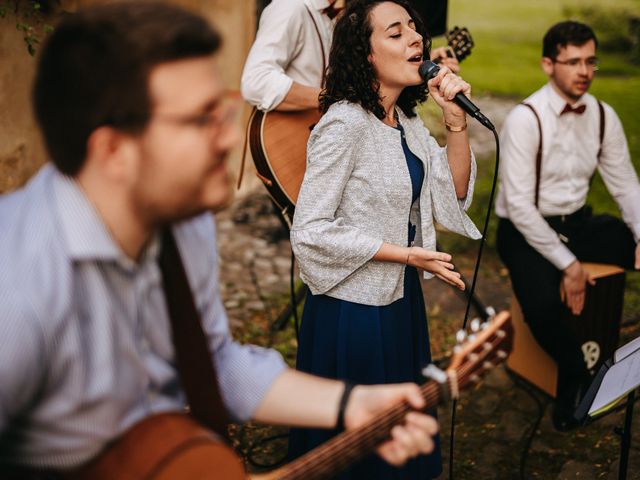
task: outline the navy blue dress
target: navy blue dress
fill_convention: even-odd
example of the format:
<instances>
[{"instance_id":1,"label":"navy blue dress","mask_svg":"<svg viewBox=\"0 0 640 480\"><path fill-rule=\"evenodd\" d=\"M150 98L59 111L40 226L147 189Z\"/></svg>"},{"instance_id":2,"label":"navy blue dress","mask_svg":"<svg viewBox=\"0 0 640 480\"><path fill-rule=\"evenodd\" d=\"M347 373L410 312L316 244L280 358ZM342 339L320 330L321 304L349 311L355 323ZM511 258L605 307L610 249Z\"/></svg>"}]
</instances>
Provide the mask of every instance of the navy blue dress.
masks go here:
<instances>
[{"instance_id":1,"label":"navy blue dress","mask_svg":"<svg viewBox=\"0 0 640 480\"><path fill-rule=\"evenodd\" d=\"M426 313L418 272L414 267L406 267L404 279L404 297L386 306L371 306L338 299L323 295L307 295L302 319L297 357L297 369L320 376L345 380L358 384L382 384L406 382L425 383L420 370L431 361ZM392 467L373 453L337 477L342 480L430 479L439 475L442 470L439 438L436 438L436 450L429 456L422 455L410 461L402 468ZM338 430L291 429L289 455L294 458L325 442L336 434ZM408 148L402 127L398 124L403 148L411 177L413 201L419 198L424 175L423 164ZM415 225L408 224L408 245L412 242L415 235Z\"/></svg>"}]
</instances>

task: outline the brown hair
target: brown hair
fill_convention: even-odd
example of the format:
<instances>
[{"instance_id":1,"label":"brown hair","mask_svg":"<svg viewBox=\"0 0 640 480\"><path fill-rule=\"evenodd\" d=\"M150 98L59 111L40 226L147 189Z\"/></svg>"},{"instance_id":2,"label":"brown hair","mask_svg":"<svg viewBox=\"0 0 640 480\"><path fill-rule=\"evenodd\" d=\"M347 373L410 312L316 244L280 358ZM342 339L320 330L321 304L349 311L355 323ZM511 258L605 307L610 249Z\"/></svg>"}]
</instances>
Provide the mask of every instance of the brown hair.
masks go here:
<instances>
[{"instance_id":1,"label":"brown hair","mask_svg":"<svg viewBox=\"0 0 640 480\"><path fill-rule=\"evenodd\" d=\"M51 158L59 170L70 175L76 175L84 163L88 138L95 129L104 125L111 125L124 131L135 133L141 132L149 120L152 107L147 85L150 72L157 65L169 61L212 54L219 48L221 41L216 31L202 18L179 7L155 1L135 1L114 3L91 7L66 16L46 41L39 59L33 91L33 99L35 114Z\"/></svg>"}]
</instances>

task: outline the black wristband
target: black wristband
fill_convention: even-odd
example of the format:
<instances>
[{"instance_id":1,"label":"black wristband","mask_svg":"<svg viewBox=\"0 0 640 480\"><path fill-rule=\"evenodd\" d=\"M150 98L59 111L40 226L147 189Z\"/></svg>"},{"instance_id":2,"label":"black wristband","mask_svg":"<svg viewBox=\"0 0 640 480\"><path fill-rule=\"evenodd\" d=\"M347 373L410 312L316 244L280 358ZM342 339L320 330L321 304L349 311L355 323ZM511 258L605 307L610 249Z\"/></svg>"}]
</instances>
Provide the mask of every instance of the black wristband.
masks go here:
<instances>
[{"instance_id":1,"label":"black wristband","mask_svg":"<svg viewBox=\"0 0 640 480\"><path fill-rule=\"evenodd\" d=\"M344 389L338 405L338 412L337 417L336 428L343 431L345 427L344 422L344 417L346 406L352 391L357 385L347 381L344 381Z\"/></svg>"}]
</instances>

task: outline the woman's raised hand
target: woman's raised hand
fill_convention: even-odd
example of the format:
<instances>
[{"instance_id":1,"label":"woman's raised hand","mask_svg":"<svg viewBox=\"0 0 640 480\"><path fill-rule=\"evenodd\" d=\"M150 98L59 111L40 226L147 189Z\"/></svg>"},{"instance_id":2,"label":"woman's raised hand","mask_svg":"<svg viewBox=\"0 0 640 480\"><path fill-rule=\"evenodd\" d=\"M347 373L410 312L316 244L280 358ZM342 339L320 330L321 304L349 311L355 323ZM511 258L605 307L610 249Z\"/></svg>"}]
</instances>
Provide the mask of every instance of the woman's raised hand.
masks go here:
<instances>
[{"instance_id":1,"label":"woman's raised hand","mask_svg":"<svg viewBox=\"0 0 640 480\"><path fill-rule=\"evenodd\" d=\"M443 111L444 116L447 123L453 124L457 121L465 122L465 111L453 102L455 95L460 92L469 98L471 94L471 86L461 78L453 73L449 68L443 65L436 76L427 82L429 93Z\"/></svg>"},{"instance_id":2,"label":"woman's raised hand","mask_svg":"<svg viewBox=\"0 0 640 480\"><path fill-rule=\"evenodd\" d=\"M430 272L442 280L462 290L466 289L464 283L461 279L460 273L453 270L454 266L450 262L452 258L450 254L442 252L431 251L417 246L409 247L407 259L407 265L413 266L420 269Z\"/></svg>"}]
</instances>

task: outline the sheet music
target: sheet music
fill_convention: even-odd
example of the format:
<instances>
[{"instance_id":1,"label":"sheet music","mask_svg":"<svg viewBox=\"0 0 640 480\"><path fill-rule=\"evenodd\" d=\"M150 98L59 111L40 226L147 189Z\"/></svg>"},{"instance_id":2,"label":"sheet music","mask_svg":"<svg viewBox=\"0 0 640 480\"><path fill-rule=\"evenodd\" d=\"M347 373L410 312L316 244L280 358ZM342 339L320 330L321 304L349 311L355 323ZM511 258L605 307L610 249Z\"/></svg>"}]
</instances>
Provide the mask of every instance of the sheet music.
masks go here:
<instances>
[{"instance_id":1,"label":"sheet music","mask_svg":"<svg viewBox=\"0 0 640 480\"><path fill-rule=\"evenodd\" d=\"M589 415L603 409L608 406L613 402L622 397L640 385L640 351L623 358L620 362L610 367L605 376L593 402L589 411Z\"/></svg>"},{"instance_id":2,"label":"sheet music","mask_svg":"<svg viewBox=\"0 0 640 480\"><path fill-rule=\"evenodd\" d=\"M614 363L617 363L632 353L636 350L640 349L640 337L638 337L623 346L617 349L614 354Z\"/></svg>"}]
</instances>

